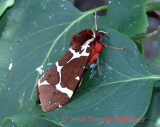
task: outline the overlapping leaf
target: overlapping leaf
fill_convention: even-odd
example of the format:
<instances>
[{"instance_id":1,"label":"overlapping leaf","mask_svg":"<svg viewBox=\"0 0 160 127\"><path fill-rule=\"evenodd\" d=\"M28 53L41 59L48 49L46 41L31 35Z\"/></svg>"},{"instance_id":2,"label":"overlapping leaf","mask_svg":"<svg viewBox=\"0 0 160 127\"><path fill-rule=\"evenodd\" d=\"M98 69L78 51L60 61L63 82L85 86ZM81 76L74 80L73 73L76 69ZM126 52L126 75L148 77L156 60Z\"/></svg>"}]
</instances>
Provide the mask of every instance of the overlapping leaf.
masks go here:
<instances>
[{"instance_id":1,"label":"overlapping leaf","mask_svg":"<svg viewBox=\"0 0 160 127\"><path fill-rule=\"evenodd\" d=\"M0 16L3 14L6 9L14 4L14 0L1 0L0 3Z\"/></svg>"},{"instance_id":2,"label":"overlapping leaf","mask_svg":"<svg viewBox=\"0 0 160 127\"><path fill-rule=\"evenodd\" d=\"M109 8L108 15L112 17L114 19L113 22L118 22L117 26L119 31L127 35L134 35L142 33L144 33L148 25L148 23L144 5L146 0L138 0L140 1L134 0L116 0L114 1L115 0L111 1L111 6Z\"/></svg>"},{"instance_id":3,"label":"overlapping leaf","mask_svg":"<svg viewBox=\"0 0 160 127\"><path fill-rule=\"evenodd\" d=\"M158 127L160 124L159 125L160 111L158 110L157 110L160 106L160 100L159 102L160 92L160 81L158 81L154 83L154 85L152 99L150 106L146 114L145 115L146 119L147 118L144 123L138 124L138 126L143 126L147 127L154 126ZM149 63L148 67L150 71L154 74L160 74L160 55L159 55L150 63ZM160 45L160 33L158 33L158 45Z\"/></svg>"}]
</instances>

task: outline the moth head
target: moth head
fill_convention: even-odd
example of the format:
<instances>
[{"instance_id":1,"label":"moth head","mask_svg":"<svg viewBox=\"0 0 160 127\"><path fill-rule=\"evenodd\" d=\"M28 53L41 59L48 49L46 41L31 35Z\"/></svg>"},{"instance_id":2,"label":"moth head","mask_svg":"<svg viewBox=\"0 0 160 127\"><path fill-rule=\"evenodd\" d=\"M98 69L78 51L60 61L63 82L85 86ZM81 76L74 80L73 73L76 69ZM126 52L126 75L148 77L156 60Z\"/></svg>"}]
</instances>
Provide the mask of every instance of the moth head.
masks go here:
<instances>
[{"instance_id":1,"label":"moth head","mask_svg":"<svg viewBox=\"0 0 160 127\"><path fill-rule=\"evenodd\" d=\"M107 36L108 34L111 34L109 32L106 32L101 30L100 31L97 31L97 34L95 34L100 36L100 39L102 39L103 36L104 36L108 38ZM106 34L107 34L107 35ZM101 41L101 40L100 40Z\"/></svg>"},{"instance_id":2,"label":"moth head","mask_svg":"<svg viewBox=\"0 0 160 127\"><path fill-rule=\"evenodd\" d=\"M104 33L100 31L95 31L95 40L98 41L102 41L102 39L104 35Z\"/></svg>"}]
</instances>

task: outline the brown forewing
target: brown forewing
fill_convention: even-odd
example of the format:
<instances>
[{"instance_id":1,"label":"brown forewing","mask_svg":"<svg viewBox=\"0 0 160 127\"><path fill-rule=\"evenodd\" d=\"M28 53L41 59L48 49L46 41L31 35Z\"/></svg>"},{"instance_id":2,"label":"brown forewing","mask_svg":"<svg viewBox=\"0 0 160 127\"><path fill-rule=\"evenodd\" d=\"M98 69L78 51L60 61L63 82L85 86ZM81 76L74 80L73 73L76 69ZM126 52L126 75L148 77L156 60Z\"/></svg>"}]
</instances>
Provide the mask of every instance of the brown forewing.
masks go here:
<instances>
[{"instance_id":1,"label":"brown forewing","mask_svg":"<svg viewBox=\"0 0 160 127\"><path fill-rule=\"evenodd\" d=\"M72 48L79 47L83 45L86 41L92 38L94 38L89 34L88 34L86 30L84 30L80 32L79 33L72 36L71 43L70 44ZM88 29L88 32L92 34L94 33L92 31Z\"/></svg>"},{"instance_id":2,"label":"brown forewing","mask_svg":"<svg viewBox=\"0 0 160 127\"><path fill-rule=\"evenodd\" d=\"M40 85L39 87L37 84L37 96L36 103L41 102L42 110L45 112L55 109L56 109L64 105L68 102L70 98L66 93L62 93L62 92L56 89L56 85L59 83L60 77L58 70L57 72L57 67L55 64L53 67L48 70L43 77L39 79L39 83L44 83L42 82L47 81L49 84ZM81 56L72 60L68 63L67 62L72 58L73 54L68 50L64 55L58 62L59 66L63 66L61 72L61 82L60 84L62 88L66 88L65 87L73 91L74 92L83 74L84 70L86 67L88 62L89 56ZM74 46L74 48L76 52L80 52L81 49L78 44L75 48ZM87 49L88 54L89 52L90 54L91 49L89 46ZM87 39L83 41L87 41ZM89 37L88 39L90 39Z\"/></svg>"}]
</instances>

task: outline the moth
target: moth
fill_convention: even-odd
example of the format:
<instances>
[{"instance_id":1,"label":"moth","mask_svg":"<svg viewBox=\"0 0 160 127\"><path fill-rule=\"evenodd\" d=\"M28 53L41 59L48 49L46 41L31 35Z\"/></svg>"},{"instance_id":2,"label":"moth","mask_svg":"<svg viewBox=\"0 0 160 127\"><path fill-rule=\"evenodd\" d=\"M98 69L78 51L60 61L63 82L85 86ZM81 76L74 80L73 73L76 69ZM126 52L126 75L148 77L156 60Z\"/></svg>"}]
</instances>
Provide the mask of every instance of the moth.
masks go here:
<instances>
[{"instance_id":1,"label":"moth","mask_svg":"<svg viewBox=\"0 0 160 127\"><path fill-rule=\"evenodd\" d=\"M37 87L37 96L36 103L41 103L42 109L45 112L59 108L60 108L66 104L70 99L75 91L77 87L79 87L83 74L85 70L89 64L94 62L97 60L98 69L101 80L102 79L101 77L99 65L99 54L102 50L103 45L104 46L108 48L120 49L124 49L122 48L118 48L110 46L101 42L104 35L105 34L110 34L108 33L100 30L99 32L97 29L97 18L95 18L95 31L88 29L83 30L77 34L73 35L71 39L71 44L70 42L71 47L47 72L38 80Z\"/></svg>"}]
</instances>

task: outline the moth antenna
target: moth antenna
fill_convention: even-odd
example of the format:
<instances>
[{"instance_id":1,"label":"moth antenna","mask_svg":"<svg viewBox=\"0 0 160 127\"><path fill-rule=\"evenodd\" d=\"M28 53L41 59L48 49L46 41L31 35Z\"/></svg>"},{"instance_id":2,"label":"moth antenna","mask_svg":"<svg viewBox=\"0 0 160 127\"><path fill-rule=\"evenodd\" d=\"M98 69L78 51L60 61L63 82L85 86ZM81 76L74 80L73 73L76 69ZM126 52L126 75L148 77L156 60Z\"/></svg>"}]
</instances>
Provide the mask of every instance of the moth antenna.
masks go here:
<instances>
[{"instance_id":1,"label":"moth antenna","mask_svg":"<svg viewBox=\"0 0 160 127\"><path fill-rule=\"evenodd\" d=\"M97 15L96 8L94 6L95 10L95 28L97 32Z\"/></svg>"},{"instance_id":2,"label":"moth antenna","mask_svg":"<svg viewBox=\"0 0 160 127\"><path fill-rule=\"evenodd\" d=\"M111 33L107 32L101 30L97 32L100 33L110 34Z\"/></svg>"},{"instance_id":3,"label":"moth antenna","mask_svg":"<svg viewBox=\"0 0 160 127\"><path fill-rule=\"evenodd\" d=\"M92 28L92 32L94 32L95 24Z\"/></svg>"},{"instance_id":4,"label":"moth antenna","mask_svg":"<svg viewBox=\"0 0 160 127\"><path fill-rule=\"evenodd\" d=\"M94 31L95 25L92 27L93 36L95 39L95 35L96 36Z\"/></svg>"}]
</instances>

